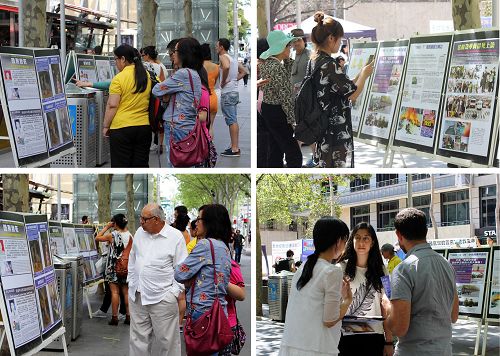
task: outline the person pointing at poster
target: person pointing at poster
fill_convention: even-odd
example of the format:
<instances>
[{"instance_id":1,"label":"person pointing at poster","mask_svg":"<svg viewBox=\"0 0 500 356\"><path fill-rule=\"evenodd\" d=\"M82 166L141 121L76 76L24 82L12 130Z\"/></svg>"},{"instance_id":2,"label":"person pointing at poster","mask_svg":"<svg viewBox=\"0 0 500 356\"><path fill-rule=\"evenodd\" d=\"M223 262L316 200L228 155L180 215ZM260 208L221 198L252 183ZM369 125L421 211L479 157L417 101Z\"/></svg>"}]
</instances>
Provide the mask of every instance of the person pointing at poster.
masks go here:
<instances>
[{"instance_id":1,"label":"person pointing at poster","mask_svg":"<svg viewBox=\"0 0 500 356\"><path fill-rule=\"evenodd\" d=\"M382 303L387 312L386 319L386 325L399 340L394 353L395 356L414 356L429 355L452 356L451 340L452 336L451 324L457 321L459 308L458 297L455 285L455 273L452 267L446 259L433 250L426 240L427 230L427 223L425 213L415 208L407 208L397 214L394 223L399 243L404 252L407 253L406 257L394 270L392 276L390 301L384 296Z\"/></svg>"}]
</instances>

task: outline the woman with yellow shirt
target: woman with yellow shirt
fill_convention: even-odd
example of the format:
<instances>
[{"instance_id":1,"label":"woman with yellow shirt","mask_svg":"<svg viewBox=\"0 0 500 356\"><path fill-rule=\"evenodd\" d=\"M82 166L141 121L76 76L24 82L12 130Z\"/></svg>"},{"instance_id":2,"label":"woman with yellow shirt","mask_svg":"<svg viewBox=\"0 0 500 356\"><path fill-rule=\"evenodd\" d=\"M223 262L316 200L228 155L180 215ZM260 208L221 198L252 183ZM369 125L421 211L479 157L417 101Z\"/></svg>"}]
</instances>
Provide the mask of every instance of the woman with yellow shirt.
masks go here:
<instances>
[{"instance_id":1,"label":"woman with yellow shirt","mask_svg":"<svg viewBox=\"0 0 500 356\"><path fill-rule=\"evenodd\" d=\"M103 128L103 135L110 138L111 167L149 167L149 150L151 143L151 128L149 122L148 109L152 83L142 63L140 53L130 45L124 44L117 47L114 51L116 66L120 72L113 78L109 90L109 97L106 109Z\"/></svg>"},{"instance_id":2,"label":"woman with yellow shirt","mask_svg":"<svg viewBox=\"0 0 500 356\"><path fill-rule=\"evenodd\" d=\"M201 45L203 60L203 66L207 72L208 76L208 83L210 91L210 119L208 123L209 133L213 140L213 133L214 122L216 115L218 111L218 98L215 89L215 85L219 77L219 65L212 62L210 46L207 42Z\"/></svg>"}]
</instances>

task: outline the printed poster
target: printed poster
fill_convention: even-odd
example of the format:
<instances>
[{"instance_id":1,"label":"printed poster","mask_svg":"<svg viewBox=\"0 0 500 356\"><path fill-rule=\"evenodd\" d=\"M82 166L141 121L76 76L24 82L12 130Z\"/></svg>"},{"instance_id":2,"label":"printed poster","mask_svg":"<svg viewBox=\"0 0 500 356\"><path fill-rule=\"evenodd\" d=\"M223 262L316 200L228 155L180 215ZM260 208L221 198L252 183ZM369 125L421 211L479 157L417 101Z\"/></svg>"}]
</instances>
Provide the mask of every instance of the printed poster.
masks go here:
<instances>
[{"instance_id":1,"label":"printed poster","mask_svg":"<svg viewBox=\"0 0 500 356\"><path fill-rule=\"evenodd\" d=\"M374 61L379 43L370 43L366 44L360 43L353 43L351 52L347 75L353 81L356 77L366 65ZM354 132L358 132L362 116L366 94L368 90L369 82L372 76L366 82L363 90L356 100L352 103L351 112L352 128Z\"/></svg>"},{"instance_id":2,"label":"printed poster","mask_svg":"<svg viewBox=\"0 0 500 356\"><path fill-rule=\"evenodd\" d=\"M397 119L397 126L395 139L420 148L428 152L433 152L438 124L437 120L441 101L441 94L446 71L447 60L451 37L447 41L422 43L411 43L405 77L402 98L399 113Z\"/></svg>"},{"instance_id":3,"label":"printed poster","mask_svg":"<svg viewBox=\"0 0 500 356\"><path fill-rule=\"evenodd\" d=\"M371 90L369 95L364 117L364 123L360 132L366 136L388 140L390 135L394 113L396 108L399 90L401 84L405 60L408 48L407 46L393 46L389 47L380 47L372 81Z\"/></svg>"},{"instance_id":4,"label":"printed poster","mask_svg":"<svg viewBox=\"0 0 500 356\"><path fill-rule=\"evenodd\" d=\"M52 223L49 223L49 230L50 248L53 256L54 255L61 255L66 254L66 249L63 232L62 227L59 225L52 225Z\"/></svg>"},{"instance_id":5,"label":"printed poster","mask_svg":"<svg viewBox=\"0 0 500 356\"><path fill-rule=\"evenodd\" d=\"M76 255L79 253L77 238L74 227L64 226L63 227L63 232L67 254Z\"/></svg>"},{"instance_id":6,"label":"printed poster","mask_svg":"<svg viewBox=\"0 0 500 356\"><path fill-rule=\"evenodd\" d=\"M497 90L499 54L499 38L489 38L487 39L458 41L454 43L447 83L441 130L438 148L448 152L458 153L460 157L470 155L485 159L488 157L493 127L495 97Z\"/></svg>"},{"instance_id":7,"label":"printed poster","mask_svg":"<svg viewBox=\"0 0 500 356\"><path fill-rule=\"evenodd\" d=\"M114 73L109 58L105 57L98 60L96 56L95 62L97 69L97 78L99 82L110 82L114 76Z\"/></svg>"},{"instance_id":8,"label":"printed poster","mask_svg":"<svg viewBox=\"0 0 500 356\"><path fill-rule=\"evenodd\" d=\"M456 277L456 286L459 299L459 312L464 314L481 316L484 301L489 252L483 251L455 252L449 249L448 255L448 259L455 271Z\"/></svg>"},{"instance_id":9,"label":"printed poster","mask_svg":"<svg viewBox=\"0 0 500 356\"><path fill-rule=\"evenodd\" d=\"M77 56L78 71L79 79L80 80L82 81L97 82L96 65L95 61L91 56L87 58L82 58L82 56Z\"/></svg>"},{"instance_id":10,"label":"printed poster","mask_svg":"<svg viewBox=\"0 0 500 356\"><path fill-rule=\"evenodd\" d=\"M497 248L493 250L493 258L490 295L488 309L488 316L491 318L498 318L500 315L500 249Z\"/></svg>"}]
</instances>

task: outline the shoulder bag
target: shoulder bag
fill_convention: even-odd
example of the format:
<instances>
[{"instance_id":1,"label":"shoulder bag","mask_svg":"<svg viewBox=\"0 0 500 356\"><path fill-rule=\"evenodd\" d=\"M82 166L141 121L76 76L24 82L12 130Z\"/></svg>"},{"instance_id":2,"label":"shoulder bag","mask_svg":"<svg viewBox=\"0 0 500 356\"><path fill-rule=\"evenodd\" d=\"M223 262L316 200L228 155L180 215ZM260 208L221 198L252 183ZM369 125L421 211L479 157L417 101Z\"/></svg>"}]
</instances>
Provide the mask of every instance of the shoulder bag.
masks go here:
<instances>
[{"instance_id":1,"label":"shoulder bag","mask_svg":"<svg viewBox=\"0 0 500 356\"><path fill-rule=\"evenodd\" d=\"M234 336L228 320L220 303L218 293L218 288L214 250L212 241L208 239L210 246L212 260L214 268L214 282L216 293L216 297L210 309L203 314L195 321L192 320L192 315L188 314L184 330L184 335L186 346L187 356L206 356L218 352L223 349L232 342ZM191 314L193 309L193 298L196 282L194 279L191 292Z\"/></svg>"},{"instance_id":2,"label":"shoulder bag","mask_svg":"<svg viewBox=\"0 0 500 356\"><path fill-rule=\"evenodd\" d=\"M132 247L133 239L130 235L128 243L126 247L122 252L121 256L120 257L116 262L115 267L115 272L117 277L120 278L126 278L128 274L128 265L129 255Z\"/></svg>"}]
</instances>

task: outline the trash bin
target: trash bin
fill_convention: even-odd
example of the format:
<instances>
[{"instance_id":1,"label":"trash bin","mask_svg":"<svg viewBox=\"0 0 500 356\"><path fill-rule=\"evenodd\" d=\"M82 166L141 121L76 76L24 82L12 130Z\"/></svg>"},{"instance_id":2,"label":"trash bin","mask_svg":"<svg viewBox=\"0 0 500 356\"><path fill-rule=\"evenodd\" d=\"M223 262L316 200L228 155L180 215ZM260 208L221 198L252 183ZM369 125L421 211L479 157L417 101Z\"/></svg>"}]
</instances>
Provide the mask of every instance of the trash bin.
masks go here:
<instances>
[{"instance_id":1,"label":"trash bin","mask_svg":"<svg viewBox=\"0 0 500 356\"><path fill-rule=\"evenodd\" d=\"M95 92L96 96L96 108L97 106L96 115L97 135L96 156L96 166L101 166L110 161L110 143L109 138L105 138L102 133L105 111L109 94L109 92L105 91L97 91Z\"/></svg>"},{"instance_id":2,"label":"trash bin","mask_svg":"<svg viewBox=\"0 0 500 356\"><path fill-rule=\"evenodd\" d=\"M80 334L82 321L83 305L83 284L84 276L83 261L83 257L81 256L62 255L61 258L70 263L71 267L70 269L72 277L72 287L71 291L72 297L72 322L70 327L68 326L71 330L71 339L76 340Z\"/></svg>"},{"instance_id":3,"label":"trash bin","mask_svg":"<svg viewBox=\"0 0 500 356\"><path fill-rule=\"evenodd\" d=\"M277 321L284 321L285 319L287 298L287 276L279 274L277 275L270 275L268 278L268 293L269 315L270 318Z\"/></svg>"},{"instance_id":4,"label":"trash bin","mask_svg":"<svg viewBox=\"0 0 500 356\"><path fill-rule=\"evenodd\" d=\"M65 335L66 344L68 345L71 339L72 321L73 317L72 312L72 299L73 295L72 290L73 285L72 280L71 263L67 261L54 256L54 266L56 277L58 294L61 307L61 312L63 324L66 330ZM58 350L63 350L62 338L58 337L46 347L47 349Z\"/></svg>"},{"instance_id":5,"label":"trash bin","mask_svg":"<svg viewBox=\"0 0 500 356\"><path fill-rule=\"evenodd\" d=\"M66 84L66 91L68 111L71 124L76 150L76 158L78 167L88 168L95 167L97 162L96 155L96 149L98 138L97 110L96 95L95 91L81 89L72 84ZM68 154L51 163L51 167L74 167L74 160L72 154Z\"/></svg>"}]
</instances>

